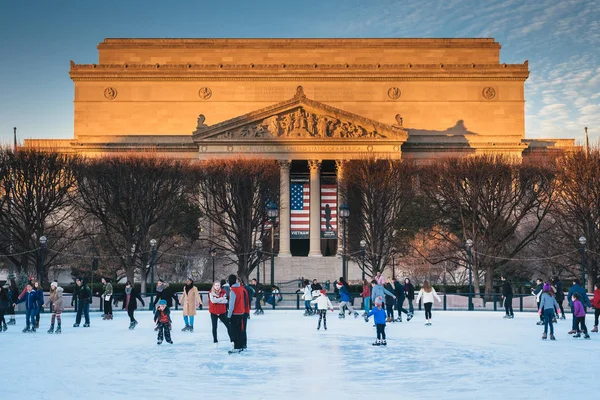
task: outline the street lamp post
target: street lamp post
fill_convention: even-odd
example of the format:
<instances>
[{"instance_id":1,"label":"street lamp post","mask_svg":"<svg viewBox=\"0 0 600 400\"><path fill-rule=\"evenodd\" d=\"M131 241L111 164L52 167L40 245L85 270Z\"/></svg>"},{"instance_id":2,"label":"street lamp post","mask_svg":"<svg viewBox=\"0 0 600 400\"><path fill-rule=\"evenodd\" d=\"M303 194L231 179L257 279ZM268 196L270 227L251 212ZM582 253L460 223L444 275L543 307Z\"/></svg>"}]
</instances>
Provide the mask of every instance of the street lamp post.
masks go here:
<instances>
[{"instance_id":1,"label":"street lamp post","mask_svg":"<svg viewBox=\"0 0 600 400\"><path fill-rule=\"evenodd\" d=\"M41 258L40 272L41 276L40 277L40 286L43 287L44 272L45 258L45 254L47 242L47 240L46 236L41 236L39 239L41 246L41 255L40 260Z\"/></svg>"},{"instance_id":2,"label":"street lamp post","mask_svg":"<svg viewBox=\"0 0 600 400\"><path fill-rule=\"evenodd\" d=\"M467 239L466 242L466 249L468 257L469 280L468 308L469 310L473 310L473 295L472 272L472 250L473 242L471 239Z\"/></svg>"},{"instance_id":3,"label":"street lamp post","mask_svg":"<svg viewBox=\"0 0 600 400\"><path fill-rule=\"evenodd\" d=\"M342 267L342 274L344 281L347 281L347 231L346 227L348 216L349 218L350 212L348 207L345 203L341 205L339 210L341 219L343 223L343 244Z\"/></svg>"},{"instance_id":4,"label":"street lamp post","mask_svg":"<svg viewBox=\"0 0 600 400\"><path fill-rule=\"evenodd\" d=\"M585 252L586 238L582 235L579 239L580 246L579 250L581 255L581 278L582 286L585 290L586 286L585 277Z\"/></svg>"},{"instance_id":5,"label":"street lamp post","mask_svg":"<svg viewBox=\"0 0 600 400\"><path fill-rule=\"evenodd\" d=\"M154 271L155 267L156 251L156 247L157 243L156 239L152 239L150 240L151 250L151 258L150 262L151 270L151 294L150 309L154 311Z\"/></svg>"},{"instance_id":6,"label":"street lamp post","mask_svg":"<svg viewBox=\"0 0 600 400\"><path fill-rule=\"evenodd\" d=\"M260 282L260 261L262 258L262 241L260 240L256 240L255 245L255 246L257 253L258 264L257 265L257 286Z\"/></svg>"},{"instance_id":7,"label":"street lamp post","mask_svg":"<svg viewBox=\"0 0 600 400\"><path fill-rule=\"evenodd\" d=\"M392 260L392 279L395 279L396 276L395 271L395 258L396 250L394 249L392 249L390 253Z\"/></svg>"},{"instance_id":8,"label":"street lamp post","mask_svg":"<svg viewBox=\"0 0 600 400\"><path fill-rule=\"evenodd\" d=\"M362 264L362 279L364 282L365 276L365 254L366 246L366 242L364 239L360 241L361 252Z\"/></svg>"},{"instance_id":9,"label":"street lamp post","mask_svg":"<svg viewBox=\"0 0 600 400\"><path fill-rule=\"evenodd\" d=\"M210 250L210 254L212 258L212 283L216 282L215 281L215 259L217 252L215 248L213 248Z\"/></svg>"},{"instance_id":10,"label":"street lamp post","mask_svg":"<svg viewBox=\"0 0 600 400\"><path fill-rule=\"evenodd\" d=\"M274 232L275 224L278 214L278 206L272 201L267 204L266 210L267 216L271 223L271 286L274 286L275 282L274 275Z\"/></svg>"}]
</instances>

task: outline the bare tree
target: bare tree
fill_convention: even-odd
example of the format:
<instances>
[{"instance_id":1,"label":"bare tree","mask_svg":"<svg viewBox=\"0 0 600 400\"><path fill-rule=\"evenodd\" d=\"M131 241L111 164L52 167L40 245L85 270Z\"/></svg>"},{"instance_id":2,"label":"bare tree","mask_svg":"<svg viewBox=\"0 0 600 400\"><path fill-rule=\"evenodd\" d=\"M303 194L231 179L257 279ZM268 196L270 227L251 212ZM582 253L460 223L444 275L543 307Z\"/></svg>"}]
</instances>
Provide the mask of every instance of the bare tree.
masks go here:
<instances>
[{"instance_id":1,"label":"bare tree","mask_svg":"<svg viewBox=\"0 0 600 400\"><path fill-rule=\"evenodd\" d=\"M0 186L3 190L0 212L0 223L3 227L0 237L0 249L5 254L10 254L9 259L19 272L29 272L32 268L43 282L47 282L48 267L55 263L63 250L72 246L80 233L72 217L73 209L72 205L76 187L75 167L79 159L76 155L70 155L29 149L14 151L3 148L0 152ZM43 250L39 240L44 235L47 239L47 252L44 258L44 265L41 264Z\"/></svg>"},{"instance_id":2,"label":"bare tree","mask_svg":"<svg viewBox=\"0 0 600 400\"><path fill-rule=\"evenodd\" d=\"M366 240L365 269L369 275L373 275L377 272L382 271L391 263L391 253L395 246L400 253L405 247L401 246L416 232L415 225L413 220L416 202L414 179L416 169L412 162L403 160L375 159L350 160L346 168L342 190L350 210L350 215L348 223L349 239L349 249L352 254L360 254L360 240Z\"/></svg>"},{"instance_id":3,"label":"bare tree","mask_svg":"<svg viewBox=\"0 0 600 400\"><path fill-rule=\"evenodd\" d=\"M440 218L436 227L435 237L450 244L456 249L455 254L463 254L464 244L467 239L472 239L474 243L472 265L475 291L479 292L479 276L482 271L485 277L485 293L491 294L495 270L506 264L537 238L542 232L542 223L549 213L554 202L554 177L552 169L541 166L524 164L500 155L482 155L466 158L441 160L423 168L421 175L422 190L437 210Z\"/></svg>"},{"instance_id":4,"label":"bare tree","mask_svg":"<svg viewBox=\"0 0 600 400\"><path fill-rule=\"evenodd\" d=\"M203 213L218 229L218 234L210 239L214 247L219 249L219 253L227 254L232 262L236 264L238 275L247 282L249 275L260 262L254 251L255 241L265 239L265 225L268 220L265 209L269 201L278 202L279 196L279 168L276 162L267 160L237 160L215 160L204 162L199 169L199 203Z\"/></svg>"},{"instance_id":5,"label":"bare tree","mask_svg":"<svg viewBox=\"0 0 600 400\"><path fill-rule=\"evenodd\" d=\"M123 269L128 280L133 282L136 269L140 270L142 281L142 291L146 291L146 283L151 253L150 239L157 239L157 249L168 250L177 242L192 242L198 239L200 212L192 196L195 189L194 176L187 161L169 159L148 155L126 155L121 157L111 157L85 160L78 166L78 186L80 197L79 205L91 220L89 224L96 227L103 234L90 243L97 251L108 248L110 253L117 256L114 266Z\"/></svg>"}]
</instances>

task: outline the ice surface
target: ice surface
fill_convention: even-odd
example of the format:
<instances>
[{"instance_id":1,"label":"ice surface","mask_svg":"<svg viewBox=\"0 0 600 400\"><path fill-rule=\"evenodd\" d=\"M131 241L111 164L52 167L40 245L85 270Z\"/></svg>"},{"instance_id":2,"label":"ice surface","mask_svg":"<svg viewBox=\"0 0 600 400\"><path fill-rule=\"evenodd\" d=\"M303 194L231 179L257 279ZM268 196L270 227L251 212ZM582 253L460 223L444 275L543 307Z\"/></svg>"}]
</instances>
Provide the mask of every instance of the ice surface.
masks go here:
<instances>
[{"instance_id":1,"label":"ice surface","mask_svg":"<svg viewBox=\"0 0 600 400\"><path fill-rule=\"evenodd\" d=\"M184 399L213 397L235 399L386 399L415 397L419 399L498 399L595 398L600 360L600 335L592 334L592 340L574 339L567 334L571 327L570 315L556 326L557 342L540 340L544 328L535 325L537 313L518 313L514 320L503 320L502 313L434 311L432 327L424 326L423 312L417 312L413 321L391 324L387 326L388 348L374 348L375 328L361 318L337 319L337 312L328 314L328 330L316 331L317 317L303 317L301 311L271 311L266 309L265 315L251 317L248 331L248 352L228 356L230 347L224 327L219 325L220 348L213 348L209 314L201 310L196 317L194 334L183 333L181 312L174 311L173 345L157 345L151 313L146 311L135 313L139 324L134 331L128 330L129 321L125 313L117 312L113 321L102 321L99 313L92 314L91 328L73 328L74 314L63 314L63 335L48 335L49 315L43 314L39 331L34 334L20 333L24 326L24 315L17 315L17 325L0 334L2 357L0 396L4 399ZM588 330L593 326L593 316L587 315Z\"/></svg>"}]
</instances>

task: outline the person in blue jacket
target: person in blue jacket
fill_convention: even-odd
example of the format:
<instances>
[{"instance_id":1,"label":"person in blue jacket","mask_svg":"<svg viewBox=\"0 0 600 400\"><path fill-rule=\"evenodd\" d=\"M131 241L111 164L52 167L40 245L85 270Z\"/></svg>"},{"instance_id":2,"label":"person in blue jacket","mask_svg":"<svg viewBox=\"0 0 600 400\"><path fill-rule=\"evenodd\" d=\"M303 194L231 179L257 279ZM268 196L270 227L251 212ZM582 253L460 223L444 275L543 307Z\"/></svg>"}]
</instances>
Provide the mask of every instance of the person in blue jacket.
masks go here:
<instances>
[{"instance_id":1,"label":"person in blue jacket","mask_svg":"<svg viewBox=\"0 0 600 400\"><path fill-rule=\"evenodd\" d=\"M387 346L385 330L386 324L386 311L382 308L383 300L382 296L378 296L375 300L376 307L369 312L365 318L365 322L368 322L370 316L373 315L375 322L377 334L377 340L373 344L373 346Z\"/></svg>"},{"instance_id":2,"label":"person in blue jacket","mask_svg":"<svg viewBox=\"0 0 600 400\"><path fill-rule=\"evenodd\" d=\"M26 327L23 329L23 333L36 331L36 317L37 311L39 307L39 297L37 291L33 290L32 284L27 284L26 289L26 294L19 299L13 306L20 303L25 302L26 304Z\"/></svg>"},{"instance_id":3,"label":"person in blue jacket","mask_svg":"<svg viewBox=\"0 0 600 400\"><path fill-rule=\"evenodd\" d=\"M360 315L355 311L351 304L351 296L348 283L344 279L340 277L340 281L336 285L339 291L340 299L339 309L340 308L339 318L345 318L345 314L344 309L347 308L352 315L356 318Z\"/></svg>"},{"instance_id":4,"label":"person in blue jacket","mask_svg":"<svg viewBox=\"0 0 600 400\"><path fill-rule=\"evenodd\" d=\"M583 306L585 312L587 307L591 307L591 303L585 289L580 285L579 279L573 279L573 285L570 289L567 297L569 305L573 311L573 303L572 298L575 293L579 293L581 303ZM573 313L572 329L567 334L572 334L577 332L577 325L576 318L574 313Z\"/></svg>"},{"instance_id":5,"label":"person in blue jacket","mask_svg":"<svg viewBox=\"0 0 600 400\"><path fill-rule=\"evenodd\" d=\"M36 321L35 328L39 328L40 315L43 308L44 300L44 292L41 284L39 281L35 281L33 289L38 297L38 308L36 311L36 318L35 316Z\"/></svg>"}]
</instances>

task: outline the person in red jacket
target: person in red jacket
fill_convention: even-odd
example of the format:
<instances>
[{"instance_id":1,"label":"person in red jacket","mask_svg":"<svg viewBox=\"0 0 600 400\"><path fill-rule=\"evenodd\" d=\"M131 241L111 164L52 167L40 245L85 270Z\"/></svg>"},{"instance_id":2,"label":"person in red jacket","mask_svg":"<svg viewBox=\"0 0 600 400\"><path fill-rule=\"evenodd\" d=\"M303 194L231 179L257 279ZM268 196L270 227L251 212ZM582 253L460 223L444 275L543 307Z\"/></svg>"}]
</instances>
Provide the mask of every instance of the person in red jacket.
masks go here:
<instances>
[{"instance_id":1,"label":"person in red jacket","mask_svg":"<svg viewBox=\"0 0 600 400\"><path fill-rule=\"evenodd\" d=\"M227 329L228 334L231 341L230 326L227 316L227 295L226 291L222 289L219 281L215 281L209 294L209 312L211 317L214 346L218 348L217 329L219 320L224 324Z\"/></svg>"},{"instance_id":2,"label":"person in red jacket","mask_svg":"<svg viewBox=\"0 0 600 400\"><path fill-rule=\"evenodd\" d=\"M364 312L362 316L366 317L370 310L371 287L371 286L367 279L363 279L363 290L361 294L363 301Z\"/></svg>"},{"instance_id":3,"label":"person in red jacket","mask_svg":"<svg viewBox=\"0 0 600 400\"><path fill-rule=\"evenodd\" d=\"M249 299L246 289L241 286L238 282L236 275L233 274L228 277L228 282L230 286L228 316L231 324L230 333L231 338L234 343L234 349L230 350L229 354L241 353L244 349L244 332L246 328L245 323L245 317L247 306Z\"/></svg>"},{"instance_id":4,"label":"person in red jacket","mask_svg":"<svg viewBox=\"0 0 600 400\"><path fill-rule=\"evenodd\" d=\"M598 332L598 328L600 313L600 283L596 283L592 301L591 300L592 305L595 309L595 313L594 328L590 331L596 333Z\"/></svg>"}]
</instances>

